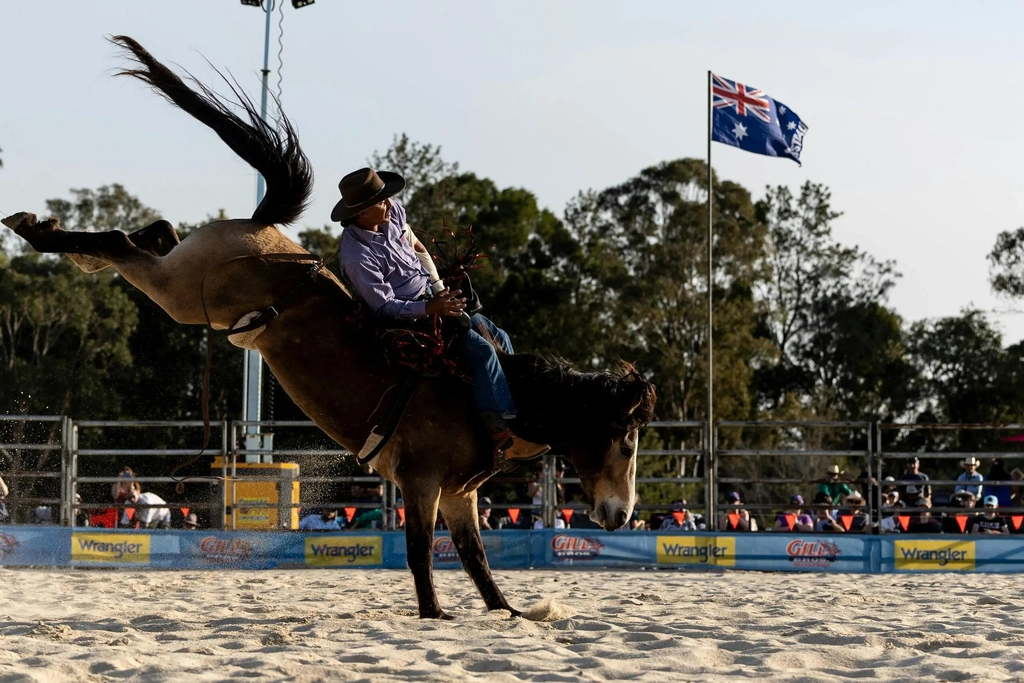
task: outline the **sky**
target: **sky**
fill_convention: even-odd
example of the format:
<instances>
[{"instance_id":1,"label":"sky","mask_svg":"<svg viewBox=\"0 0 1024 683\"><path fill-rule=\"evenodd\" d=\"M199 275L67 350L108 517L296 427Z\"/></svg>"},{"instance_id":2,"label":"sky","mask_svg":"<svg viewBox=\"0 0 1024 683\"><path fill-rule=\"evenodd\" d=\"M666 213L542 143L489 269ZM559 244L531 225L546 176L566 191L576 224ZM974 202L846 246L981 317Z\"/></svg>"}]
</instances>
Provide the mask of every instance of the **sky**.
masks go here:
<instances>
[{"instance_id":1,"label":"sky","mask_svg":"<svg viewBox=\"0 0 1024 683\"><path fill-rule=\"evenodd\" d=\"M697 3L674 0L519 0L501 3L466 0L366 2L319 0L307 7L273 12L270 86L276 93L280 74L283 108L296 126L316 176L313 204L297 227L324 226L338 197L337 181L404 132L417 142L440 145L444 158L504 186L525 187L558 216L579 191L611 187L664 160L707 155L707 70L757 87L791 107L809 127L802 155L803 166L714 144L712 162L719 176L738 182L760 197L768 185L826 184L841 216L833 234L844 244L858 246L878 259L895 261L902 276L889 301L907 321L955 315L970 305L988 311L1008 344L1024 339L1024 316L989 291L987 256L999 232L1024 225L1024 186L1019 179L1024 137L1015 121L1024 109L1024 53L1018 45L1024 2L763 2ZM0 6L4 37L0 65L0 212L44 211L47 198L68 197L68 189L118 183L173 222L198 222L223 208L232 217L249 217L255 204L255 174L206 128L132 80L111 77L124 62L104 37L123 33L137 39L161 62L177 64L211 85L217 78L208 63L233 74L250 94L258 98L266 14L237 0L58 0L12 2ZM283 24L283 69L278 69L278 20Z\"/></svg>"}]
</instances>

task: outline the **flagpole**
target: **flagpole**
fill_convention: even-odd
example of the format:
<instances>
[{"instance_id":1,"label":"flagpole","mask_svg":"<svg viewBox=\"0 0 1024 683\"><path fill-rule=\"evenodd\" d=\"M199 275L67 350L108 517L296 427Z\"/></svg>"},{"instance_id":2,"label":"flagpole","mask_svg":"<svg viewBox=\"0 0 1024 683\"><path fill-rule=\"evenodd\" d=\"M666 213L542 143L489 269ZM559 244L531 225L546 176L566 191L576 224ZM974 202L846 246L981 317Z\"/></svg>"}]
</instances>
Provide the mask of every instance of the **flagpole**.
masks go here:
<instances>
[{"instance_id":1,"label":"flagpole","mask_svg":"<svg viewBox=\"0 0 1024 683\"><path fill-rule=\"evenodd\" d=\"M712 260L713 252L713 178L712 169L713 85L712 72L708 70L708 95L707 114L708 118L707 141L707 200L708 216L707 249L708 253L707 272L707 386L706 444L707 448L705 503L710 529L716 530L717 522L715 489L717 485L716 478L715 440L713 416L713 317L712 297L713 274Z\"/></svg>"}]
</instances>

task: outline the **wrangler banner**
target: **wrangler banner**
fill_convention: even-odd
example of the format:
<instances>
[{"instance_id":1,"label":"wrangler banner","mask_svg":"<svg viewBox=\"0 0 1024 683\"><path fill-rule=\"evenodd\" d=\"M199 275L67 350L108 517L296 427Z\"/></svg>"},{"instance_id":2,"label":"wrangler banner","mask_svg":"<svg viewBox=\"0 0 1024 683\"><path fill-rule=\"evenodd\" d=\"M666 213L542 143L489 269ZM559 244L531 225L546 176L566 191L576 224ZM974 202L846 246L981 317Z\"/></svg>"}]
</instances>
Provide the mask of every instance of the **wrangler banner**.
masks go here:
<instances>
[{"instance_id":1,"label":"wrangler banner","mask_svg":"<svg viewBox=\"0 0 1024 683\"><path fill-rule=\"evenodd\" d=\"M878 536L851 534L614 532L548 529L495 531L482 534L489 565L497 569L555 568L657 568L663 571L715 571L738 570L868 573L920 572L1024 572L1024 536L960 535L925 536L905 534ZM209 569L323 569L368 568L405 569L407 565L406 536L400 532L339 532L323 533L198 530L158 530L148 531L63 528L50 526L0 526L0 566L51 566L112 567L196 570ZM439 569L461 569L458 550L448 533L438 533L433 540L433 564Z\"/></svg>"}]
</instances>

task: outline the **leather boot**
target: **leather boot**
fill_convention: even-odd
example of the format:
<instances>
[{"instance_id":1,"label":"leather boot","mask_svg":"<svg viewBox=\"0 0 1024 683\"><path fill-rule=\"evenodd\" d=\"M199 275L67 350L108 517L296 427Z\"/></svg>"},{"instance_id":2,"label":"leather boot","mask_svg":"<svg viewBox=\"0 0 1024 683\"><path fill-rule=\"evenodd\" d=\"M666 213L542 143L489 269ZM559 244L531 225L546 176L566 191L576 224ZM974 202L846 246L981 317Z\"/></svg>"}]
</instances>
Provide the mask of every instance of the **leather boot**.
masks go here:
<instances>
[{"instance_id":1,"label":"leather boot","mask_svg":"<svg viewBox=\"0 0 1024 683\"><path fill-rule=\"evenodd\" d=\"M536 444L514 435L503 418L495 413L482 413L481 416L487 429L491 436L494 451L493 458L495 467L505 472L511 471L522 462L544 455L551 449L549 445Z\"/></svg>"}]
</instances>

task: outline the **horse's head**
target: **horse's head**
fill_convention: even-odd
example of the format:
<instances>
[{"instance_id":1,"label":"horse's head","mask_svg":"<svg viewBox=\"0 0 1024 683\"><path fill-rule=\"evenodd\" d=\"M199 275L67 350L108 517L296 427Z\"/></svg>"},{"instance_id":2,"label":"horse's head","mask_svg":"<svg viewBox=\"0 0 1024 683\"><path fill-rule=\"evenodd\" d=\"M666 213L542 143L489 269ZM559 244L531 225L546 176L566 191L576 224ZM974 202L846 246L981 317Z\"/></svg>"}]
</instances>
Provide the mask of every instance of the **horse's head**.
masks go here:
<instances>
[{"instance_id":1,"label":"horse's head","mask_svg":"<svg viewBox=\"0 0 1024 683\"><path fill-rule=\"evenodd\" d=\"M635 502L635 478L639 430L653 420L656 394L654 385L643 378L631 365L623 364L622 372L616 374L615 380L606 384L604 395L592 397L591 411L588 428L572 437L568 444L570 458L581 480L583 489L593 506L589 517L609 532L625 525L631 516Z\"/></svg>"}]
</instances>

